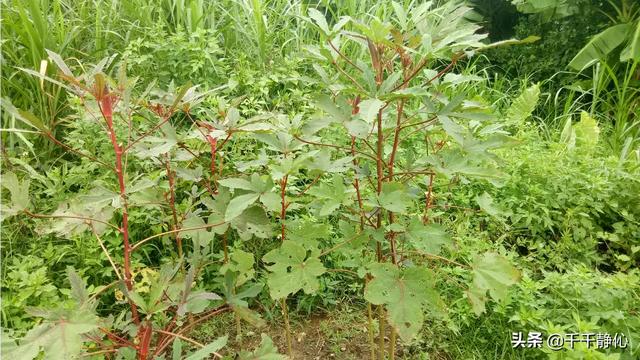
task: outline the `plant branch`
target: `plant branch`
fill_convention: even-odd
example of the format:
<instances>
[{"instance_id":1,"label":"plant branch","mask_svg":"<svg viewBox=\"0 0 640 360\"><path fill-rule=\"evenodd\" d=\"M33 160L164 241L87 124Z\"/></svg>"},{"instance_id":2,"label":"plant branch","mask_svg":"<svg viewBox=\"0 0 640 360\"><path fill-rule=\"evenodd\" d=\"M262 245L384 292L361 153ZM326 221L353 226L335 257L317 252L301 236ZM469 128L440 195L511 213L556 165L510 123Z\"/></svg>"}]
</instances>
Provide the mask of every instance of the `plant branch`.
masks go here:
<instances>
[{"instance_id":1,"label":"plant branch","mask_svg":"<svg viewBox=\"0 0 640 360\"><path fill-rule=\"evenodd\" d=\"M91 229L99 244L101 248L107 257L118 279L122 281L123 279L118 270L114 262L104 244L97 232L93 224L90 224Z\"/></svg>"},{"instance_id":2,"label":"plant branch","mask_svg":"<svg viewBox=\"0 0 640 360\"><path fill-rule=\"evenodd\" d=\"M33 213L26 209L21 210L27 215L34 218L66 218L83 220L88 223L93 222L100 223L109 226L115 230L120 231L119 227L115 225L105 221L93 218L86 217L73 215L53 215L39 214Z\"/></svg>"},{"instance_id":3,"label":"plant branch","mask_svg":"<svg viewBox=\"0 0 640 360\"><path fill-rule=\"evenodd\" d=\"M187 231L206 229L223 225L227 222L219 222L221 223L208 224L200 226L194 227L182 228L168 231L153 235L146 238L137 242L137 243L132 246L131 250L134 251L138 248L143 244L153 239L167 235Z\"/></svg>"},{"instance_id":4,"label":"plant branch","mask_svg":"<svg viewBox=\"0 0 640 360\"><path fill-rule=\"evenodd\" d=\"M296 135L293 135L293 137L302 142L308 144L313 145L330 147L342 150L349 152L351 152L351 149L349 148L337 145L321 143L307 140L303 139ZM354 150L354 152L358 154L369 158L375 161L377 161L377 159L373 156L369 154L360 151Z\"/></svg>"},{"instance_id":5,"label":"plant branch","mask_svg":"<svg viewBox=\"0 0 640 360\"><path fill-rule=\"evenodd\" d=\"M334 45L330 39L327 41L334 51L346 61L360 72L362 73L364 71L360 68L355 64L347 57Z\"/></svg>"}]
</instances>

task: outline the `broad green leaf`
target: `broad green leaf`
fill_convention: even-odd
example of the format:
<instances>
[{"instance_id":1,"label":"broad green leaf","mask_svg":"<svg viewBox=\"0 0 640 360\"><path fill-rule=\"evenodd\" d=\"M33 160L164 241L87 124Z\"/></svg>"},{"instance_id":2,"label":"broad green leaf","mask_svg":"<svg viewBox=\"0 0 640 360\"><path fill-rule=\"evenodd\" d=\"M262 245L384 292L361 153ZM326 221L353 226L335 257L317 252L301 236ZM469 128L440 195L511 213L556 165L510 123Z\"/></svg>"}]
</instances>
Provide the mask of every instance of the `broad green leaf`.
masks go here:
<instances>
[{"instance_id":1,"label":"broad green leaf","mask_svg":"<svg viewBox=\"0 0 640 360\"><path fill-rule=\"evenodd\" d=\"M274 345L270 337L263 333L261 335L261 340L260 344L258 348L252 352L249 352L244 350L240 352L239 356L239 360L286 360L289 358L287 356L279 354L277 349Z\"/></svg>"},{"instance_id":2,"label":"broad green leaf","mask_svg":"<svg viewBox=\"0 0 640 360\"><path fill-rule=\"evenodd\" d=\"M165 136L149 136L145 138L133 147L132 153L142 159L155 158L163 154L170 152L177 144L178 140L175 130L171 124L168 122L162 125L161 129L164 135Z\"/></svg>"},{"instance_id":3,"label":"broad green leaf","mask_svg":"<svg viewBox=\"0 0 640 360\"><path fill-rule=\"evenodd\" d=\"M256 190L252 184L248 180L239 178L226 178L228 179L223 179L219 180L219 184L232 189L241 189L256 192Z\"/></svg>"},{"instance_id":4,"label":"broad green leaf","mask_svg":"<svg viewBox=\"0 0 640 360\"><path fill-rule=\"evenodd\" d=\"M287 239L292 241L308 250L313 251L319 248L319 240L325 240L330 238L331 230L331 226L328 224L320 222L314 222L308 219L292 221L287 223Z\"/></svg>"},{"instance_id":5,"label":"broad green leaf","mask_svg":"<svg viewBox=\"0 0 640 360\"><path fill-rule=\"evenodd\" d=\"M487 291L495 301L500 301L506 297L508 287L516 283L520 277L520 272L509 263L508 259L496 253L489 252L482 255L476 256L472 265L473 273L473 280L467 294L475 313L479 315L485 310L485 304L487 300L486 295Z\"/></svg>"},{"instance_id":6,"label":"broad green leaf","mask_svg":"<svg viewBox=\"0 0 640 360\"><path fill-rule=\"evenodd\" d=\"M322 217L331 215L335 211L343 204L347 203L349 201L354 190L351 187L347 188L342 177L336 174L335 174L330 183L321 183L312 188L308 192L308 194L316 198L312 201L312 207L318 209L318 216Z\"/></svg>"},{"instance_id":7,"label":"broad green leaf","mask_svg":"<svg viewBox=\"0 0 640 360\"><path fill-rule=\"evenodd\" d=\"M249 283L241 287L236 286L238 278L237 273L230 271L226 271L224 275L224 285L222 289L226 303L231 306L232 310L242 319L257 327L265 325L264 321L259 314L248 308L248 303L245 299L250 298L254 298L261 293L263 286L262 284Z\"/></svg>"},{"instance_id":8,"label":"broad green leaf","mask_svg":"<svg viewBox=\"0 0 640 360\"><path fill-rule=\"evenodd\" d=\"M489 162L483 162L475 161L472 157L455 150L443 150L437 155L424 157L419 161L432 165L437 174L442 174L448 178L451 178L458 174L470 177L481 178L488 180L496 185L500 184L499 180L503 178L504 174L498 170Z\"/></svg>"},{"instance_id":9,"label":"broad green leaf","mask_svg":"<svg viewBox=\"0 0 640 360\"><path fill-rule=\"evenodd\" d=\"M203 168L200 166L198 166L194 169L180 167L176 167L175 172L176 170L176 175L180 178L184 180L195 182L197 182L201 180L203 176Z\"/></svg>"},{"instance_id":10,"label":"broad green leaf","mask_svg":"<svg viewBox=\"0 0 640 360\"><path fill-rule=\"evenodd\" d=\"M530 117L538 104L540 92L539 84L534 84L523 91L511 104L506 113L507 122L514 124L521 124Z\"/></svg>"},{"instance_id":11,"label":"broad green leaf","mask_svg":"<svg viewBox=\"0 0 640 360\"><path fill-rule=\"evenodd\" d=\"M267 145L268 148L274 151L281 153L289 153L296 149L300 145L294 145L293 142L296 141L291 135L284 133L279 133L275 134L269 133L254 133L253 137Z\"/></svg>"},{"instance_id":12,"label":"broad green leaf","mask_svg":"<svg viewBox=\"0 0 640 360\"><path fill-rule=\"evenodd\" d=\"M29 195L29 191L30 181L28 177L22 181L19 181L16 175L12 172L5 172L1 177L1 186L10 191L10 201L3 201L0 221L7 217L16 215L21 211L28 208L30 206ZM5 204L9 204L8 208Z\"/></svg>"},{"instance_id":13,"label":"broad green leaf","mask_svg":"<svg viewBox=\"0 0 640 360\"><path fill-rule=\"evenodd\" d=\"M366 138L368 136L371 126L361 119L355 119L344 122L344 125L350 135L360 139Z\"/></svg>"},{"instance_id":14,"label":"broad green leaf","mask_svg":"<svg viewBox=\"0 0 640 360\"><path fill-rule=\"evenodd\" d=\"M176 338L172 344L172 360L182 360L182 341L178 338L177 340Z\"/></svg>"},{"instance_id":15,"label":"broad green leaf","mask_svg":"<svg viewBox=\"0 0 640 360\"><path fill-rule=\"evenodd\" d=\"M224 221L227 222L232 220L239 216L246 209L251 205L259 198L260 194L254 193L246 194L234 197L229 203L226 210L225 215Z\"/></svg>"},{"instance_id":16,"label":"broad green leaf","mask_svg":"<svg viewBox=\"0 0 640 360\"><path fill-rule=\"evenodd\" d=\"M231 254L228 262L222 265L219 271L224 275L227 271L231 271L237 273L235 286L240 286L255 276L255 271L253 267L255 261L253 253L249 253L239 249L235 249Z\"/></svg>"},{"instance_id":17,"label":"broad green leaf","mask_svg":"<svg viewBox=\"0 0 640 360\"><path fill-rule=\"evenodd\" d=\"M580 122L573 125L573 127L575 134L576 145L584 148L588 150L593 150L598 142L600 131L597 121L586 112L582 111L580 115Z\"/></svg>"},{"instance_id":18,"label":"broad green leaf","mask_svg":"<svg viewBox=\"0 0 640 360\"><path fill-rule=\"evenodd\" d=\"M374 278L367 285L365 292L365 299L375 305L386 305L390 324L394 327L402 339L406 342L411 342L421 329L424 319L424 312L425 308L436 314L441 312L443 304L438 293L435 288L435 277L432 271L427 268L414 267L401 270L397 266L387 263L376 263L371 268L371 274Z\"/></svg>"},{"instance_id":19,"label":"broad green leaf","mask_svg":"<svg viewBox=\"0 0 640 360\"><path fill-rule=\"evenodd\" d=\"M281 202L282 200L280 195L275 193L269 192L261 194L260 197L260 201L265 207L268 211L272 211L277 212L281 210Z\"/></svg>"},{"instance_id":20,"label":"broad green leaf","mask_svg":"<svg viewBox=\"0 0 640 360\"><path fill-rule=\"evenodd\" d=\"M640 62L640 21L636 21L635 29L631 35L628 44L625 48L621 53L620 57L620 61L623 62L630 60L637 61L635 62Z\"/></svg>"},{"instance_id":21,"label":"broad green leaf","mask_svg":"<svg viewBox=\"0 0 640 360\"><path fill-rule=\"evenodd\" d=\"M216 233L210 230L216 227L208 228L204 228L206 224L204 220L198 215L193 213L189 213L184 221L183 220L182 227L183 229L190 228L196 228L201 227L201 229L193 230L181 231L180 234L185 238L189 238L193 240L194 244L198 244L200 246L204 246L210 243L213 239Z\"/></svg>"},{"instance_id":22,"label":"broad green leaf","mask_svg":"<svg viewBox=\"0 0 640 360\"><path fill-rule=\"evenodd\" d=\"M404 184L397 182L388 182L383 184L381 192L378 197L378 204L383 208L390 211L398 213L404 213L411 204L411 199Z\"/></svg>"},{"instance_id":23,"label":"broad green leaf","mask_svg":"<svg viewBox=\"0 0 640 360\"><path fill-rule=\"evenodd\" d=\"M439 254L442 246L447 246L452 243L450 237L446 232L443 226L433 223L425 225L418 219L413 219L406 230L405 235L413 247L431 254Z\"/></svg>"},{"instance_id":24,"label":"broad green leaf","mask_svg":"<svg viewBox=\"0 0 640 360\"><path fill-rule=\"evenodd\" d=\"M568 66L576 70L581 71L589 67L598 61L603 59L624 42L630 29L630 24L620 24L609 27L595 36L580 50L570 62Z\"/></svg>"},{"instance_id":25,"label":"broad green leaf","mask_svg":"<svg viewBox=\"0 0 640 360\"><path fill-rule=\"evenodd\" d=\"M308 12L311 19L313 19L316 24L325 35L329 35L331 32L328 25L326 20L325 15L316 9L312 8L310 8Z\"/></svg>"},{"instance_id":26,"label":"broad green leaf","mask_svg":"<svg viewBox=\"0 0 640 360\"><path fill-rule=\"evenodd\" d=\"M384 106L384 102L378 99L367 99L362 101L359 105L360 110L359 113L361 119L367 124L371 124L376 117L380 109Z\"/></svg>"},{"instance_id":27,"label":"broad green leaf","mask_svg":"<svg viewBox=\"0 0 640 360\"><path fill-rule=\"evenodd\" d=\"M324 95L317 98L315 102L316 107L322 110L326 113L330 115L331 120L334 122L343 123L351 118L351 111L346 105L346 100L339 98L335 101L339 101L337 105L330 97Z\"/></svg>"},{"instance_id":28,"label":"broad green leaf","mask_svg":"<svg viewBox=\"0 0 640 360\"><path fill-rule=\"evenodd\" d=\"M269 252L263 258L263 262L274 264L267 267L271 273L269 273L267 282L270 290L271 297L276 300L284 298L301 290L308 294L314 293L319 288L319 282L317 277L325 273L325 268L317 256L307 256L307 250L302 246L297 244L292 241L286 240L280 247Z\"/></svg>"},{"instance_id":29,"label":"broad green leaf","mask_svg":"<svg viewBox=\"0 0 640 360\"><path fill-rule=\"evenodd\" d=\"M88 299L88 293L86 289L85 283L72 266L68 266L66 270L67 274L71 287L71 295L74 300L80 305L82 305L86 303Z\"/></svg>"},{"instance_id":30,"label":"broad green leaf","mask_svg":"<svg viewBox=\"0 0 640 360\"><path fill-rule=\"evenodd\" d=\"M210 305L212 301L219 300L223 299L220 296L214 293L201 290L197 290L189 293L187 297L186 302L181 306L177 310L179 315L183 316L187 313L197 314L202 312L206 310Z\"/></svg>"},{"instance_id":31,"label":"broad green leaf","mask_svg":"<svg viewBox=\"0 0 640 360\"><path fill-rule=\"evenodd\" d=\"M346 24L352 20L351 17L347 16L341 16L339 20L334 24L331 31L331 35L334 35L338 33Z\"/></svg>"},{"instance_id":32,"label":"broad green leaf","mask_svg":"<svg viewBox=\"0 0 640 360\"><path fill-rule=\"evenodd\" d=\"M242 214L232 220L231 227L237 231L241 239L248 240L253 236L264 239L271 237L273 234L272 229L272 225L263 208L257 205L253 205L244 210Z\"/></svg>"},{"instance_id":33,"label":"broad green leaf","mask_svg":"<svg viewBox=\"0 0 640 360\"><path fill-rule=\"evenodd\" d=\"M60 311L52 313L44 322L36 326L28 332L24 338L20 341L20 345L9 354L8 358L18 360L30 360L36 357L42 350L44 354L43 360L64 360L76 358L83 352L82 346L85 339L83 335L92 331L98 328L98 320L96 316L87 310L80 310L76 309L72 311Z\"/></svg>"},{"instance_id":34,"label":"broad green leaf","mask_svg":"<svg viewBox=\"0 0 640 360\"><path fill-rule=\"evenodd\" d=\"M383 96L388 94L390 91L396 87L398 82L402 77L402 71L395 71L385 79L381 85L378 93Z\"/></svg>"},{"instance_id":35,"label":"broad green leaf","mask_svg":"<svg viewBox=\"0 0 640 360\"><path fill-rule=\"evenodd\" d=\"M487 192L483 192L483 193L475 198L475 200L482 210L494 217L501 218L505 216L510 216L512 212L501 208L498 204L495 204L493 199Z\"/></svg>"},{"instance_id":36,"label":"broad green leaf","mask_svg":"<svg viewBox=\"0 0 640 360\"><path fill-rule=\"evenodd\" d=\"M469 135L469 131L462 126L455 122L451 120L447 115L441 115L437 117L439 119L443 129L446 133L449 136L458 143L462 145L465 141L465 137Z\"/></svg>"},{"instance_id":37,"label":"broad green leaf","mask_svg":"<svg viewBox=\"0 0 640 360\"><path fill-rule=\"evenodd\" d=\"M63 73L65 75L69 77L74 78L74 77L70 69L60 55L48 49L45 49L46 53L48 54L50 59L54 62Z\"/></svg>"},{"instance_id":38,"label":"broad green leaf","mask_svg":"<svg viewBox=\"0 0 640 360\"><path fill-rule=\"evenodd\" d=\"M206 345L200 349L186 357L185 360L201 360L209 358L214 353L221 349L227 344L228 336L223 336Z\"/></svg>"},{"instance_id":39,"label":"broad green leaf","mask_svg":"<svg viewBox=\"0 0 640 360\"><path fill-rule=\"evenodd\" d=\"M353 158L349 156L338 159L334 161L331 160L331 153L327 148L323 148L313 157L312 161L309 165L309 169L313 170L317 170L322 172L337 173L344 172L352 168L352 164Z\"/></svg>"},{"instance_id":40,"label":"broad green leaf","mask_svg":"<svg viewBox=\"0 0 640 360\"><path fill-rule=\"evenodd\" d=\"M42 233L54 233L63 236L68 236L79 234L92 228L83 217L87 217L106 222L111 221L114 209L120 207L120 195L108 189L97 187L92 189L89 193L78 195L68 203L63 203L54 211L52 215L60 217L45 223L38 227L38 231ZM100 234L105 231L107 225L101 222L93 222L92 225L96 232Z\"/></svg>"}]
</instances>

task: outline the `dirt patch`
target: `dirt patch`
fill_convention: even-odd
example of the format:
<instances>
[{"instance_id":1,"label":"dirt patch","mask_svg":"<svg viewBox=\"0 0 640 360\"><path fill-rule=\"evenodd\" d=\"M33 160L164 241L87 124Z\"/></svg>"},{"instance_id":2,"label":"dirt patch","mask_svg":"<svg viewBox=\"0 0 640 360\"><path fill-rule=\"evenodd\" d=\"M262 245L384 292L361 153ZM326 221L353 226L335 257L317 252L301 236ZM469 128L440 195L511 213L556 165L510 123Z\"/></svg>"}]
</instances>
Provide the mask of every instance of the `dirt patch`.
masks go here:
<instances>
[{"instance_id":1,"label":"dirt patch","mask_svg":"<svg viewBox=\"0 0 640 360\"><path fill-rule=\"evenodd\" d=\"M369 359L370 355L366 312L356 311L348 311L337 312L331 315L317 315L308 317L304 319L292 319L291 323L292 337L292 355L295 360L336 359L352 360ZM232 355L242 350L252 350L258 347L261 340L261 333L265 333L272 338L280 353L287 354L287 345L284 325L279 323L273 323L260 328L254 328L247 324L242 324L241 331L241 338L237 336L235 321L233 314L224 314L203 325L192 333L191 337L205 343L223 335L229 335L229 342L223 353L227 355Z\"/></svg>"}]
</instances>

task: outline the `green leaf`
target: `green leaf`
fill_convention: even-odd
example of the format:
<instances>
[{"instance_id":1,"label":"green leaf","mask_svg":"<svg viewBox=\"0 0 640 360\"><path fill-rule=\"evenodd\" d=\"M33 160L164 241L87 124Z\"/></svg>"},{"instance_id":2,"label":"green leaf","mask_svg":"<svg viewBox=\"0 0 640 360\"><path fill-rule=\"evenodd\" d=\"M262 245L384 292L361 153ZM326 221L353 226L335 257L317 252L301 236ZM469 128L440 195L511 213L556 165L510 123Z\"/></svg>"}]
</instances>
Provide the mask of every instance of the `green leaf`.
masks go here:
<instances>
[{"instance_id":1,"label":"green leaf","mask_svg":"<svg viewBox=\"0 0 640 360\"><path fill-rule=\"evenodd\" d=\"M208 244L214 239L215 233L204 227L206 224L204 220L198 215L193 213L189 213L185 219L182 224L183 229L190 228L203 227L203 228L195 230L180 231L181 236L192 239L194 243L200 246L204 246Z\"/></svg>"},{"instance_id":2,"label":"green leaf","mask_svg":"<svg viewBox=\"0 0 640 360\"><path fill-rule=\"evenodd\" d=\"M225 215L224 221L227 222L232 220L239 216L242 212L256 201L260 195L256 193L247 194L234 197L229 203L226 210Z\"/></svg>"},{"instance_id":3,"label":"green leaf","mask_svg":"<svg viewBox=\"0 0 640 360\"><path fill-rule=\"evenodd\" d=\"M404 184L397 182L387 182L382 185L382 190L378 197L378 204L383 208L390 211L398 213L404 213L411 203L411 199Z\"/></svg>"},{"instance_id":4,"label":"green leaf","mask_svg":"<svg viewBox=\"0 0 640 360\"><path fill-rule=\"evenodd\" d=\"M308 219L300 219L292 222L287 222L287 239L291 240L308 250L313 251L319 247L319 240L330 238L331 231L331 227L329 224L320 222L316 223Z\"/></svg>"},{"instance_id":5,"label":"green leaf","mask_svg":"<svg viewBox=\"0 0 640 360\"><path fill-rule=\"evenodd\" d=\"M351 199L350 194L354 191L351 187L347 188L344 183L343 177L335 174L330 183L321 183L312 188L308 192L308 194L316 198L311 205L318 210L318 216L322 217L331 215L335 211L343 204L348 202Z\"/></svg>"},{"instance_id":6,"label":"green leaf","mask_svg":"<svg viewBox=\"0 0 640 360\"><path fill-rule=\"evenodd\" d=\"M528 44L533 43L541 39L539 36L532 35L522 39L510 39L494 42L478 48L478 51L502 46L517 45Z\"/></svg>"},{"instance_id":7,"label":"green leaf","mask_svg":"<svg viewBox=\"0 0 640 360\"><path fill-rule=\"evenodd\" d=\"M580 122L572 126L575 131L575 135L576 145L584 148L589 150L593 150L597 144L599 138L600 130L596 120L592 117L586 111L582 111L580 115Z\"/></svg>"},{"instance_id":8,"label":"green leaf","mask_svg":"<svg viewBox=\"0 0 640 360\"><path fill-rule=\"evenodd\" d=\"M249 253L239 249L235 249L231 254L228 262L222 265L219 271L224 275L228 271L236 272L235 286L240 286L255 276L255 271L253 267L255 261L253 253Z\"/></svg>"},{"instance_id":9,"label":"green leaf","mask_svg":"<svg viewBox=\"0 0 640 360\"><path fill-rule=\"evenodd\" d=\"M507 121L508 123L521 124L530 117L538 104L540 92L539 84L534 84L523 91L512 103L506 113Z\"/></svg>"},{"instance_id":10,"label":"green leaf","mask_svg":"<svg viewBox=\"0 0 640 360\"><path fill-rule=\"evenodd\" d=\"M251 352L245 351L241 351L239 355L239 360L285 360L289 357L279 354L277 349L274 345L270 337L263 333L261 335L261 341L259 347L255 351Z\"/></svg>"},{"instance_id":11,"label":"green leaf","mask_svg":"<svg viewBox=\"0 0 640 360\"><path fill-rule=\"evenodd\" d=\"M60 217L44 224L38 228L39 232L44 233L54 233L63 236L68 236L81 233L92 228L83 218L88 216L95 219L107 222L112 218L113 212L115 207L120 207L120 195L108 189L97 187L92 189L89 193L78 195L68 203L63 203L54 211L52 215ZM106 230L107 225L100 222L93 222L92 224L97 233L100 234ZM80 218L72 218L76 216Z\"/></svg>"},{"instance_id":12,"label":"green leaf","mask_svg":"<svg viewBox=\"0 0 640 360\"><path fill-rule=\"evenodd\" d=\"M44 124L41 119L40 119L32 113L24 110L18 109L11 103L10 99L6 98L0 98L0 106L4 112L13 116L17 119L32 127L42 131L43 132L48 132L47 128Z\"/></svg>"},{"instance_id":13,"label":"green leaf","mask_svg":"<svg viewBox=\"0 0 640 360\"><path fill-rule=\"evenodd\" d=\"M182 356L182 341L178 338L177 340L176 338L172 344L172 360L181 360Z\"/></svg>"},{"instance_id":14,"label":"green leaf","mask_svg":"<svg viewBox=\"0 0 640 360\"><path fill-rule=\"evenodd\" d=\"M201 290L197 290L190 293L187 298L184 304L178 308L178 315L183 316L187 313L197 314L202 312L208 308L212 301L219 300L223 299L220 296L214 293Z\"/></svg>"},{"instance_id":15,"label":"green leaf","mask_svg":"<svg viewBox=\"0 0 640 360\"><path fill-rule=\"evenodd\" d=\"M361 119L355 119L344 122L344 125L350 135L361 139L366 138L368 135L371 127L366 122Z\"/></svg>"},{"instance_id":16,"label":"green leaf","mask_svg":"<svg viewBox=\"0 0 640 360\"><path fill-rule=\"evenodd\" d=\"M595 36L580 50L570 62L568 66L576 70L581 71L591 66L598 61L606 58L606 56L619 46L627 39L627 35L630 29L630 24L620 24L609 27Z\"/></svg>"},{"instance_id":17,"label":"green leaf","mask_svg":"<svg viewBox=\"0 0 640 360\"><path fill-rule=\"evenodd\" d=\"M231 225L238 233L241 239L248 240L253 236L264 239L268 238L272 236L272 228L271 223L264 210L262 207L255 205L249 207L239 216L232 220Z\"/></svg>"},{"instance_id":18,"label":"green leaf","mask_svg":"<svg viewBox=\"0 0 640 360\"><path fill-rule=\"evenodd\" d=\"M191 354L184 359L187 360L200 360L208 358L214 353L223 348L227 344L228 336L223 336L206 345L197 351Z\"/></svg>"},{"instance_id":19,"label":"green leaf","mask_svg":"<svg viewBox=\"0 0 640 360\"><path fill-rule=\"evenodd\" d=\"M476 256L472 265L473 273L473 281L467 293L467 295L473 307L475 313L478 315L485 311L486 293L489 292L490 296L496 301L500 301L506 297L508 287L516 283L520 277L520 272L509 263L508 259L496 253L489 252L482 255Z\"/></svg>"},{"instance_id":20,"label":"green leaf","mask_svg":"<svg viewBox=\"0 0 640 360\"><path fill-rule=\"evenodd\" d=\"M332 121L333 122L343 123L351 118L351 110L346 106L346 100L339 98L337 100L339 104L334 103L334 101L329 97L324 95L317 98L315 102L316 107L322 110L326 113L329 114ZM345 104L341 104L344 102Z\"/></svg>"},{"instance_id":21,"label":"green leaf","mask_svg":"<svg viewBox=\"0 0 640 360\"><path fill-rule=\"evenodd\" d=\"M74 78L74 77L70 69L60 55L48 49L45 49L46 53L48 54L50 59L54 62L63 73L65 75L69 77Z\"/></svg>"},{"instance_id":22,"label":"green leaf","mask_svg":"<svg viewBox=\"0 0 640 360\"><path fill-rule=\"evenodd\" d=\"M170 152L177 144L178 140L175 130L171 124L168 122L161 126L164 137L152 136L146 137L132 148L132 153L142 159L155 158L163 154Z\"/></svg>"},{"instance_id":23,"label":"green leaf","mask_svg":"<svg viewBox=\"0 0 640 360\"><path fill-rule=\"evenodd\" d=\"M310 8L308 12L311 19L313 19L316 24L325 35L329 35L331 32L329 28L326 20L325 15L316 9L312 8Z\"/></svg>"},{"instance_id":24,"label":"green leaf","mask_svg":"<svg viewBox=\"0 0 640 360\"><path fill-rule=\"evenodd\" d=\"M88 293L86 289L85 283L72 266L68 266L66 270L67 274L71 287L71 295L73 299L77 301L80 306L86 303L88 299Z\"/></svg>"},{"instance_id":25,"label":"green leaf","mask_svg":"<svg viewBox=\"0 0 640 360\"><path fill-rule=\"evenodd\" d=\"M314 156L312 161L309 165L309 169L313 170L317 170L322 172L337 173L344 172L352 168L352 164L353 158L349 156L338 159L334 161L331 160L331 153L327 148L323 148Z\"/></svg>"},{"instance_id":26,"label":"green leaf","mask_svg":"<svg viewBox=\"0 0 640 360\"><path fill-rule=\"evenodd\" d=\"M439 254L442 246L447 246L451 244L451 238L446 232L443 226L433 223L425 225L418 219L413 219L406 230L405 235L413 247L431 254Z\"/></svg>"},{"instance_id":27,"label":"green leaf","mask_svg":"<svg viewBox=\"0 0 640 360\"><path fill-rule=\"evenodd\" d=\"M500 205L495 204L493 199L487 192L483 192L483 193L475 198L475 200L482 210L494 217L501 218L505 216L511 216L511 211L506 210L499 206Z\"/></svg>"},{"instance_id":28,"label":"green leaf","mask_svg":"<svg viewBox=\"0 0 640 360\"><path fill-rule=\"evenodd\" d=\"M378 99L367 99L362 101L359 105L360 110L359 113L361 119L365 121L366 124L371 124L376 117L380 109L384 106L384 102Z\"/></svg>"},{"instance_id":29,"label":"green leaf","mask_svg":"<svg viewBox=\"0 0 640 360\"><path fill-rule=\"evenodd\" d=\"M29 191L30 181L28 177L22 181L19 181L16 175L12 172L7 172L2 174L1 185L10 192L10 199L8 208L4 205L8 202L5 200L3 201L0 221L7 217L16 215L21 211L28 208L30 206L29 195Z\"/></svg>"},{"instance_id":30,"label":"green leaf","mask_svg":"<svg viewBox=\"0 0 640 360\"><path fill-rule=\"evenodd\" d=\"M226 178L228 179L223 179L219 180L219 184L231 189L241 189L256 192L256 191L253 185L247 180L239 178Z\"/></svg>"},{"instance_id":31,"label":"green leaf","mask_svg":"<svg viewBox=\"0 0 640 360\"><path fill-rule=\"evenodd\" d=\"M42 351L44 351L44 360L64 360L76 358L83 351L82 347L84 340L83 335L92 331L98 328L98 319L94 314L86 310L81 310L75 309L72 311L60 311L52 313L44 322L31 329L21 341L19 346L12 351L7 358L18 360L30 360L34 358Z\"/></svg>"},{"instance_id":32,"label":"green leaf","mask_svg":"<svg viewBox=\"0 0 640 360\"><path fill-rule=\"evenodd\" d=\"M263 258L263 262L274 264L267 267L271 272L268 277L268 284L271 296L275 300L284 298L291 294L301 290L308 294L314 293L319 287L319 282L317 277L325 273L325 269L322 263L317 256L311 255L307 256L307 250L303 247L287 239L280 247L269 252Z\"/></svg>"},{"instance_id":33,"label":"green leaf","mask_svg":"<svg viewBox=\"0 0 640 360\"><path fill-rule=\"evenodd\" d=\"M411 342L421 329L424 319L424 309L428 307L433 313L440 313L443 306L442 301L435 288L435 277L432 271L427 268L414 267L401 270L397 266L387 263L377 263L372 266L370 271L373 277L365 289L365 299L375 305L385 305L388 311L389 322L396 330L402 339L406 342Z\"/></svg>"},{"instance_id":34,"label":"green leaf","mask_svg":"<svg viewBox=\"0 0 640 360\"><path fill-rule=\"evenodd\" d=\"M640 21L636 21L636 26L634 31L629 40L628 44L625 48L621 53L620 57L620 61L623 62L630 60L637 61L635 62L640 62Z\"/></svg>"}]
</instances>

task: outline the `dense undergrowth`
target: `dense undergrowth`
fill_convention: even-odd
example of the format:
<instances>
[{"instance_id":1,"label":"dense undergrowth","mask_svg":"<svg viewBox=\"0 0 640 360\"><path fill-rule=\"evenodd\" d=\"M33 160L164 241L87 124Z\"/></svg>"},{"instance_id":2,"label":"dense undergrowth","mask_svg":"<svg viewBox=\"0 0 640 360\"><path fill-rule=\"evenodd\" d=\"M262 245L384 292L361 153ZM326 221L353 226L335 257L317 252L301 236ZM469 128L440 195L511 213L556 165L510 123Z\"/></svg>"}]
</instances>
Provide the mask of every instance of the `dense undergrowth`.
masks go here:
<instances>
[{"instance_id":1,"label":"dense undergrowth","mask_svg":"<svg viewBox=\"0 0 640 360\"><path fill-rule=\"evenodd\" d=\"M640 8L632 2L504 1L499 7L517 21L502 18L480 1L395 2L341 1L104 1L74 3L54 0L2 1L2 353L9 358L182 359L275 359L327 357L362 359L633 359L640 356L640 82ZM581 343L558 350L513 347L513 332L552 334L624 334L626 347L601 349ZM513 35L524 40L490 43Z\"/></svg>"}]
</instances>

